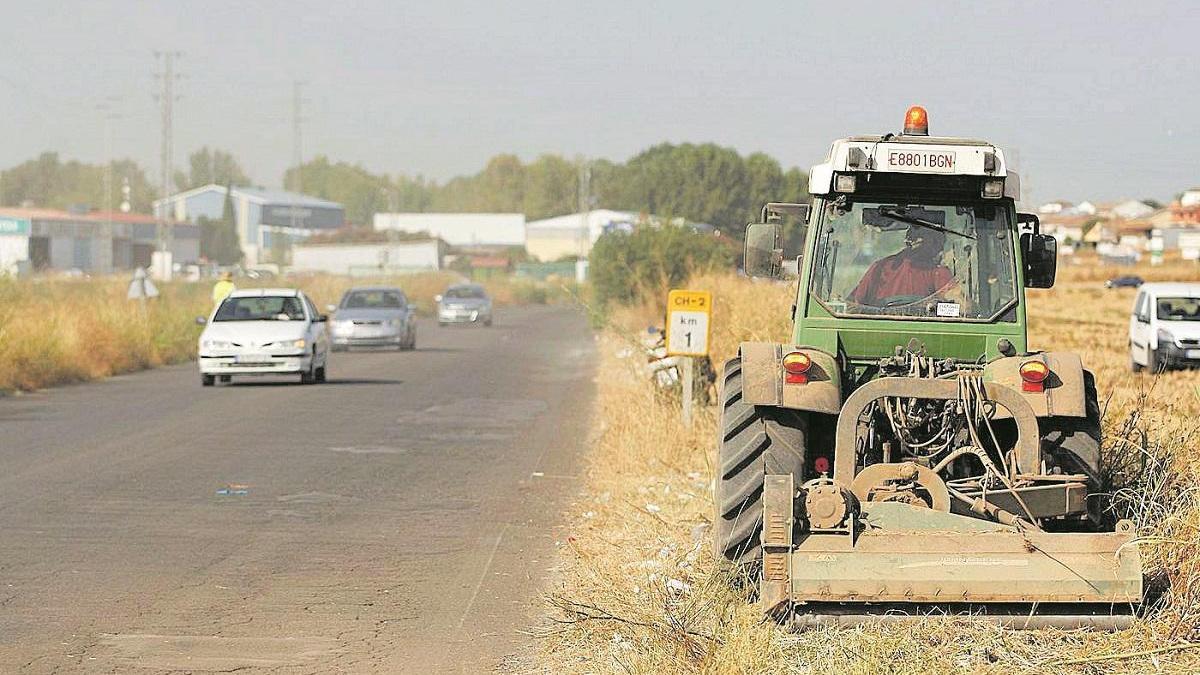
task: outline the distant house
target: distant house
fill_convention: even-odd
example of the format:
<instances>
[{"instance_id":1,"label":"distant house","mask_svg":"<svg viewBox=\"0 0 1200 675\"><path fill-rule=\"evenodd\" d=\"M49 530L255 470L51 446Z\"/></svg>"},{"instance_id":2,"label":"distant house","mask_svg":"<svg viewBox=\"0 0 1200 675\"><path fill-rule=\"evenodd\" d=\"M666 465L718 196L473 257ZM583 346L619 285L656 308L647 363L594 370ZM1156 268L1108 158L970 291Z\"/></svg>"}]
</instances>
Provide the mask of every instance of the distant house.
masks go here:
<instances>
[{"instance_id":1,"label":"distant house","mask_svg":"<svg viewBox=\"0 0 1200 675\"><path fill-rule=\"evenodd\" d=\"M1186 208L1189 207L1200 207L1200 187L1195 187L1185 190L1181 195L1179 201L1179 205Z\"/></svg>"},{"instance_id":2,"label":"distant house","mask_svg":"<svg viewBox=\"0 0 1200 675\"><path fill-rule=\"evenodd\" d=\"M526 225L524 214L518 213L376 213L373 222L374 229L378 231L396 231L416 234L423 233L439 238L453 246L497 247L524 246Z\"/></svg>"},{"instance_id":3,"label":"distant house","mask_svg":"<svg viewBox=\"0 0 1200 675\"><path fill-rule=\"evenodd\" d=\"M344 226L345 210L341 204L301 194L280 190L250 187L233 187L230 191L238 233L247 264L261 263L271 257L270 252L279 245L288 250L293 243L316 232L336 229ZM222 217L227 191L226 186L210 184L154 201L155 214L195 224L201 216L214 221Z\"/></svg>"},{"instance_id":4,"label":"distant house","mask_svg":"<svg viewBox=\"0 0 1200 675\"><path fill-rule=\"evenodd\" d=\"M1065 211L1069 211L1073 206L1070 202L1059 200L1043 203L1037 209L1038 214L1044 215L1059 214Z\"/></svg>"},{"instance_id":5,"label":"distant house","mask_svg":"<svg viewBox=\"0 0 1200 675\"><path fill-rule=\"evenodd\" d=\"M1041 220L1041 230L1045 233L1055 237L1061 245L1066 246L1084 242L1085 227L1095 218L1087 215L1049 215Z\"/></svg>"},{"instance_id":6,"label":"distant house","mask_svg":"<svg viewBox=\"0 0 1200 675\"><path fill-rule=\"evenodd\" d=\"M1119 202L1109 206L1105 210L1107 215L1114 218L1125 220L1132 220L1145 218L1154 213L1155 209L1144 202L1132 199Z\"/></svg>"}]
</instances>

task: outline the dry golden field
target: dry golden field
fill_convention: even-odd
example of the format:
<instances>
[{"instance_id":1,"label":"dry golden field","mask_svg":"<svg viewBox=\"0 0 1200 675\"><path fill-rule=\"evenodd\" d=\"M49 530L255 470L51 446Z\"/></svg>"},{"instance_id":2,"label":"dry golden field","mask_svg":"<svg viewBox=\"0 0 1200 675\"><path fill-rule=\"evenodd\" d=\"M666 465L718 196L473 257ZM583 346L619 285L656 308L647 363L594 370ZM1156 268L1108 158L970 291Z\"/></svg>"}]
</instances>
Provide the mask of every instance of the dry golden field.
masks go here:
<instances>
[{"instance_id":1,"label":"dry golden field","mask_svg":"<svg viewBox=\"0 0 1200 675\"><path fill-rule=\"evenodd\" d=\"M656 396L629 353L637 335L648 323L661 323L656 306L620 311L604 335L596 417L597 433L587 472L586 491L571 512L571 535L562 547L562 582L548 597L548 617L541 627L543 667L548 672L654 673L957 672L1200 672L1200 465L1195 444L1200 408L1200 372L1172 372L1157 377L1129 373L1126 349L1128 315L1134 291L1104 289L1100 281L1116 272L1064 265L1056 289L1030 293L1031 344L1036 348L1077 351L1096 373L1105 414L1105 452L1112 460L1149 458L1156 493L1135 495L1132 510L1144 538L1140 546L1147 569L1172 585L1160 609L1130 630L1114 633L1079 631L1012 631L965 621L928 620L899 625L794 632L763 621L741 592L734 591L710 554L711 484L716 420L714 407L701 412L691 431L681 426L677 405ZM695 279L689 287L714 291L714 361L720 363L734 353L739 340L786 338L793 288L721 276ZM1173 265L1146 271L1149 279L1200 279L1195 266Z\"/></svg>"},{"instance_id":2,"label":"dry golden field","mask_svg":"<svg viewBox=\"0 0 1200 675\"><path fill-rule=\"evenodd\" d=\"M193 319L210 311L211 282L194 283L176 282L160 285L161 296L142 305L126 299L128 278L14 280L0 275L0 392L28 391L66 383L86 381L194 358L200 329ZM259 282L237 281L243 287L262 285L302 288L320 307L337 302L344 291L354 285L386 283L403 287L422 315L433 313L434 296L462 277L453 273L430 273L383 279L371 279L316 275ZM562 295L553 285L499 278L485 283L498 305L546 302Z\"/></svg>"}]
</instances>

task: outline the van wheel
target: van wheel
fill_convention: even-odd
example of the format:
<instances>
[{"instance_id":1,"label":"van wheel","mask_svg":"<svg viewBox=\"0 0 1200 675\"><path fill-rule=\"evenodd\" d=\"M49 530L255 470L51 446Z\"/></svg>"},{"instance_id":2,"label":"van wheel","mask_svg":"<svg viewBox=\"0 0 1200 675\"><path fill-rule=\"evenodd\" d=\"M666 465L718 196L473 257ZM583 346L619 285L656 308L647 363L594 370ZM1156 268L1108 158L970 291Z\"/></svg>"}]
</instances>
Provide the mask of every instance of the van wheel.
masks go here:
<instances>
[{"instance_id":1,"label":"van wheel","mask_svg":"<svg viewBox=\"0 0 1200 675\"><path fill-rule=\"evenodd\" d=\"M215 376L211 375L203 374L201 380L202 386L209 387L213 386L215 382Z\"/></svg>"}]
</instances>

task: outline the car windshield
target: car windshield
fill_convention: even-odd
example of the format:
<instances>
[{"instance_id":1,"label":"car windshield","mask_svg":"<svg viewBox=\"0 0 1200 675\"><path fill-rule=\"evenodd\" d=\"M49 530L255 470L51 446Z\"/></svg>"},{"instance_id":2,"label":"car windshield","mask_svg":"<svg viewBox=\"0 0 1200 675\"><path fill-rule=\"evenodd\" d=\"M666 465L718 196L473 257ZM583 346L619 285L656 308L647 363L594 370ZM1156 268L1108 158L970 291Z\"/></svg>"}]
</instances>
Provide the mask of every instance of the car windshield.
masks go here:
<instances>
[{"instance_id":1,"label":"car windshield","mask_svg":"<svg viewBox=\"0 0 1200 675\"><path fill-rule=\"evenodd\" d=\"M247 297L229 297L223 301L213 318L213 322L240 321L264 321L268 320L285 321L297 321L304 320L305 316L300 298L292 296L251 296Z\"/></svg>"},{"instance_id":2,"label":"car windshield","mask_svg":"<svg viewBox=\"0 0 1200 675\"><path fill-rule=\"evenodd\" d=\"M399 292L383 290L350 291L343 299L340 306L344 309L403 309L406 304L403 296Z\"/></svg>"},{"instance_id":3,"label":"car windshield","mask_svg":"<svg viewBox=\"0 0 1200 675\"><path fill-rule=\"evenodd\" d=\"M991 319L1016 300L1015 263L1008 207L1002 204L937 201L918 204L839 200L828 204L818 238L810 290L834 314L848 316L887 316L947 319Z\"/></svg>"},{"instance_id":4,"label":"car windshield","mask_svg":"<svg viewBox=\"0 0 1200 675\"><path fill-rule=\"evenodd\" d=\"M452 299L482 299L486 297L484 290L478 287L458 287L448 289L444 295L445 298Z\"/></svg>"},{"instance_id":5,"label":"car windshield","mask_svg":"<svg viewBox=\"0 0 1200 675\"><path fill-rule=\"evenodd\" d=\"M1160 297L1157 301L1157 319L1165 321L1200 321L1200 298L1184 297Z\"/></svg>"}]
</instances>

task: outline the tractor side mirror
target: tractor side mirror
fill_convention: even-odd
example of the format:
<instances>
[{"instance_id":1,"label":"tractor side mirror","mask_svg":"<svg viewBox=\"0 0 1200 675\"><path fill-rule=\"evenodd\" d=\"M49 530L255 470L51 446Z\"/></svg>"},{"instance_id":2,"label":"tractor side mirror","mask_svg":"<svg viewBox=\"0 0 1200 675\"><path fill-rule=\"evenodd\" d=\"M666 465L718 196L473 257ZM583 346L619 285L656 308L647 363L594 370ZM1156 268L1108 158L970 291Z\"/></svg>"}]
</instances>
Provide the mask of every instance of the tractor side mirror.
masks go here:
<instances>
[{"instance_id":1,"label":"tractor side mirror","mask_svg":"<svg viewBox=\"0 0 1200 675\"><path fill-rule=\"evenodd\" d=\"M774 278L780 275L783 260L782 229L779 223L775 222L750 223L746 229L743 268L748 276Z\"/></svg>"},{"instance_id":2,"label":"tractor side mirror","mask_svg":"<svg viewBox=\"0 0 1200 675\"><path fill-rule=\"evenodd\" d=\"M1054 237L1033 232L1027 232L1020 235L1020 241L1025 274L1025 288L1049 288L1053 286L1056 278L1057 246L1057 241Z\"/></svg>"},{"instance_id":3,"label":"tractor side mirror","mask_svg":"<svg viewBox=\"0 0 1200 675\"><path fill-rule=\"evenodd\" d=\"M1040 234L1040 219L1036 214L1028 213L1018 213L1017 218L1018 230L1024 232L1031 232L1036 234Z\"/></svg>"}]
</instances>

